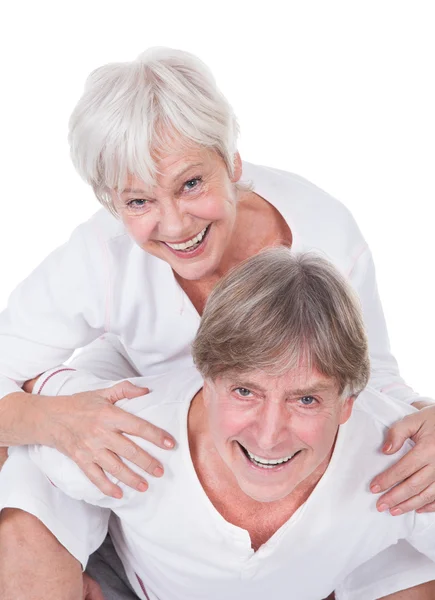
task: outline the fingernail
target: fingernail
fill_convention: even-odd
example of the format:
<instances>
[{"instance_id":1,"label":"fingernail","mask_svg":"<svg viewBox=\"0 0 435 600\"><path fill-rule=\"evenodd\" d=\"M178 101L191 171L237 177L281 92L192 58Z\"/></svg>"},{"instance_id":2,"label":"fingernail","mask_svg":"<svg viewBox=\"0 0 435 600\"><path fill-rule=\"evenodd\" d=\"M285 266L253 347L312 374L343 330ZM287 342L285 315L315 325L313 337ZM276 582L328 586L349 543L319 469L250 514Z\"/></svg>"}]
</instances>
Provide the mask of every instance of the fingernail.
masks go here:
<instances>
[{"instance_id":1,"label":"fingernail","mask_svg":"<svg viewBox=\"0 0 435 600\"><path fill-rule=\"evenodd\" d=\"M399 508L395 508L390 511L390 513L391 515L396 516L401 515L403 511Z\"/></svg>"},{"instance_id":2,"label":"fingernail","mask_svg":"<svg viewBox=\"0 0 435 600\"><path fill-rule=\"evenodd\" d=\"M145 492L148 488L148 484L145 482L140 482L137 487L138 491L143 492Z\"/></svg>"},{"instance_id":3,"label":"fingernail","mask_svg":"<svg viewBox=\"0 0 435 600\"><path fill-rule=\"evenodd\" d=\"M378 493L382 490L381 489L380 485L376 484L377 485L372 485L370 489L371 489L372 493Z\"/></svg>"},{"instance_id":4,"label":"fingernail","mask_svg":"<svg viewBox=\"0 0 435 600\"><path fill-rule=\"evenodd\" d=\"M123 496L123 495L122 491L118 490L117 489L114 493L114 497L117 499L121 499Z\"/></svg>"},{"instance_id":5,"label":"fingernail","mask_svg":"<svg viewBox=\"0 0 435 600\"><path fill-rule=\"evenodd\" d=\"M383 452L387 453L387 452L391 451L392 448L392 444L391 443L389 444L384 445L383 450Z\"/></svg>"},{"instance_id":6,"label":"fingernail","mask_svg":"<svg viewBox=\"0 0 435 600\"><path fill-rule=\"evenodd\" d=\"M383 503L378 506L378 510L379 512L383 512L389 509L389 506L387 504Z\"/></svg>"},{"instance_id":7,"label":"fingernail","mask_svg":"<svg viewBox=\"0 0 435 600\"><path fill-rule=\"evenodd\" d=\"M162 467L159 466L155 468L153 472L153 475L157 477L161 477L162 476L164 472Z\"/></svg>"},{"instance_id":8,"label":"fingernail","mask_svg":"<svg viewBox=\"0 0 435 600\"><path fill-rule=\"evenodd\" d=\"M172 439L168 438L165 438L163 443L166 448L172 448L174 447L174 443Z\"/></svg>"}]
</instances>

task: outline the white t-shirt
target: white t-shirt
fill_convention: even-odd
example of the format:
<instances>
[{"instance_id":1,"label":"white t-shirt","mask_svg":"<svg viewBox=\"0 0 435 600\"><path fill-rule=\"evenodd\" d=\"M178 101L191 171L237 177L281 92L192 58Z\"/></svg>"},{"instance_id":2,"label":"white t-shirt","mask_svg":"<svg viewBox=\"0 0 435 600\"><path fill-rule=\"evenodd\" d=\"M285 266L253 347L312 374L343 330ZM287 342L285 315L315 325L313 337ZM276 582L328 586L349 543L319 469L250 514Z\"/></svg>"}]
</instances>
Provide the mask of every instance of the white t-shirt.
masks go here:
<instances>
[{"instance_id":1,"label":"white t-shirt","mask_svg":"<svg viewBox=\"0 0 435 600\"><path fill-rule=\"evenodd\" d=\"M139 598L154 600L241 600L263 600L266 596L275 600L320 600L336 589L338 598L368 599L383 596L382 588L361 590L360 577L352 572L371 558L401 540L406 540L417 550L428 558L413 569L413 563L405 563L405 569L395 573L397 590L435 578L435 514L410 513L397 517L377 511L369 486L372 477L396 461L397 457L387 457L380 451L387 428L396 420L411 412L412 408L381 396L379 392L369 389L360 394L349 422L340 427L332 458L327 470L309 498L277 532L254 554L248 532L227 522L210 502L198 479L190 456L187 431L187 416L191 400L203 384L195 368L186 368L161 376L140 379L137 384L146 383L153 390L149 395L118 403L126 410L152 422L170 432L179 442L177 449L168 453L137 437L133 440L165 463L165 477L151 480L147 493L140 493L122 484L124 496L120 501L104 496L70 459L49 447L30 447L29 455L57 489L91 504L111 509L116 516L109 525L113 541L131 583ZM89 553L104 539L107 511L102 510L93 527L87 527ZM49 528L73 554L75 548L59 527L59 522L67 524L70 517L68 504L49 522ZM14 450L9 467L25 477L28 461L25 448ZM368 587L378 576L372 571L364 581ZM409 449L409 442L400 454Z\"/></svg>"},{"instance_id":2,"label":"white t-shirt","mask_svg":"<svg viewBox=\"0 0 435 600\"><path fill-rule=\"evenodd\" d=\"M152 376L180 366L191 366L190 346L199 325L199 315L177 282L169 265L143 251L127 234L121 222L103 209L75 230L69 242L52 253L11 295L7 310L0 314L0 399L7 394L19 390L23 382L64 362L76 348L83 347L105 333L119 337L126 350L128 359L139 374ZM243 163L243 180L252 182L254 191L264 198L278 210L291 228L294 251L317 250L328 258L350 281L360 297L368 335L372 370L371 386L393 397L411 403L419 398L401 379L396 362L390 351L386 328L377 290L374 268L370 251L349 211L339 202L312 184L293 174Z\"/></svg>"}]
</instances>

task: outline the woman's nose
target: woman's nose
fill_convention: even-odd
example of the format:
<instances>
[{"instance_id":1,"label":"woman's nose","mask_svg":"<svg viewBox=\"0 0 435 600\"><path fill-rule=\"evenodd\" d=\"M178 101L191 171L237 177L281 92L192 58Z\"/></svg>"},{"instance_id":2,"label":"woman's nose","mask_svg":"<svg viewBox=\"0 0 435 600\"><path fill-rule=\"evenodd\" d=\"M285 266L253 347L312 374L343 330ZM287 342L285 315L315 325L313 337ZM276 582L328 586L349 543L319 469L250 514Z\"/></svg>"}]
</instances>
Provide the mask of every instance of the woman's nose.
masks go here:
<instances>
[{"instance_id":1,"label":"woman's nose","mask_svg":"<svg viewBox=\"0 0 435 600\"><path fill-rule=\"evenodd\" d=\"M184 215L177 203L171 202L166 206L161 208L160 213L160 233L169 239L167 240L175 242L180 241L180 237L185 233L184 228Z\"/></svg>"}]
</instances>

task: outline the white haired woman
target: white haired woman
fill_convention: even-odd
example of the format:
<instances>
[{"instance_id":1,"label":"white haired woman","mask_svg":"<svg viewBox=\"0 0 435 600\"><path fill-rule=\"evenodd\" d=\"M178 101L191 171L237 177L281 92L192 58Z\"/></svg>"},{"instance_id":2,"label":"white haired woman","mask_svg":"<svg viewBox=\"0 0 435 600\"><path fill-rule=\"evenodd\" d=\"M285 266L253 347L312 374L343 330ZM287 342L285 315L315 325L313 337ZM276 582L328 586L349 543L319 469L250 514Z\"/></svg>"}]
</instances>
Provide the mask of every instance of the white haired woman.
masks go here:
<instances>
[{"instance_id":1,"label":"white haired woman","mask_svg":"<svg viewBox=\"0 0 435 600\"><path fill-rule=\"evenodd\" d=\"M350 280L360 297L369 339L372 368L371 385L397 399L421 408L431 401L419 397L401 379L389 346L386 328L378 296L371 253L350 213L338 202L302 178L290 174L241 162L237 149L237 122L230 106L217 88L212 76L204 63L188 53L160 48L147 51L132 62L106 65L91 73L83 95L71 117L69 137L73 162L81 176L91 185L105 209L77 228L69 242L49 256L12 294L7 310L0 316L0 446L35 444L51 445L72 458L104 493L117 496L121 490L108 479L105 472L116 476L119 481L145 492L147 482L118 458L128 458L149 473L161 477L164 467L122 434L138 435L162 447L172 448L174 441L164 432L113 405L120 398L143 394L143 390L126 383L111 389L50 397L49 386L60 377L65 384L82 373L55 367L70 357L73 351L98 339L95 348L114 370L118 368L151 375L162 373L176 365L191 364L190 348L206 300L214 285L230 268L268 246L283 245L299 250L321 250ZM428 406L390 429L385 451L396 452L406 437L412 435L417 447L372 485L375 493L402 482L385 495L377 507L400 511L435 508L435 407ZM22 526L27 542L35 538L41 554L42 525L18 511L1 511L0 542ZM38 517L33 499L22 498L18 506L12 501L13 490L1 489L0 507L19 508ZM20 390L24 382L52 368L33 396ZM23 549L14 553L11 538L7 543L14 565L23 564Z\"/></svg>"}]
</instances>

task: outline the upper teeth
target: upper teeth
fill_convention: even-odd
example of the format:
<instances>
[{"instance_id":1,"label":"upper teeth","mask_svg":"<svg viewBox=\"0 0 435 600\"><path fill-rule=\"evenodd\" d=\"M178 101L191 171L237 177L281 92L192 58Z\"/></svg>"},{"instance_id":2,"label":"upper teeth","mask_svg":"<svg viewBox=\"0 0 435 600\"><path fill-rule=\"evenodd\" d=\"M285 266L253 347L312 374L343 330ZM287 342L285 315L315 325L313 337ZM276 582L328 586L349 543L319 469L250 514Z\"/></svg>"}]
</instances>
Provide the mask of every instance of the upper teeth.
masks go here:
<instances>
[{"instance_id":1,"label":"upper teeth","mask_svg":"<svg viewBox=\"0 0 435 600\"><path fill-rule=\"evenodd\" d=\"M196 236L185 242L177 244L171 244L167 242L166 242L169 247L176 250L183 250L192 246L201 241L206 233L207 227L206 227L199 233Z\"/></svg>"},{"instance_id":2,"label":"upper teeth","mask_svg":"<svg viewBox=\"0 0 435 600\"><path fill-rule=\"evenodd\" d=\"M247 452L251 460L253 460L257 463L261 464L262 465L277 465L286 462L291 459L294 455L294 454L281 458L277 459L271 459L269 460L255 455L248 450L246 449Z\"/></svg>"}]
</instances>

